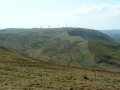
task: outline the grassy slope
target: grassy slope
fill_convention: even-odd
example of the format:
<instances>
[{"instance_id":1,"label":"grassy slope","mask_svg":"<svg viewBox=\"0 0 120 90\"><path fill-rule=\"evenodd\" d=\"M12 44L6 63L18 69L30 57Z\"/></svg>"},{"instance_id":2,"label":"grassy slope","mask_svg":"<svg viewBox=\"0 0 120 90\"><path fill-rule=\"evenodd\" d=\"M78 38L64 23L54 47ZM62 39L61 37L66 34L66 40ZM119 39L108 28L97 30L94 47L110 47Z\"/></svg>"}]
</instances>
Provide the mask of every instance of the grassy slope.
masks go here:
<instances>
[{"instance_id":1,"label":"grassy slope","mask_svg":"<svg viewBox=\"0 0 120 90\"><path fill-rule=\"evenodd\" d=\"M91 90L95 90L99 89L104 90L119 90L120 86L120 73L105 72L99 71L88 70L71 68L63 67L45 63L37 60L34 60L30 58L14 53L3 48L0 48L0 86L0 90L62 90L84 90L82 89Z\"/></svg>"},{"instance_id":2,"label":"grassy slope","mask_svg":"<svg viewBox=\"0 0 120 90\"><path fill-rule=\"evenodd\" d=\"M94 54L95 56L95 60L100 67L108 70L119 71L120 71L120 44L111 42L107 43L105 42L101 42L89 41L89 48L90 52Z\"/></svg>"},{"instance_id":3,"label":"grassy slope","mask_svg":"<svg viewBox=\"0 0 120 90\"><path fill-rule=\"evenodd\" d=\"M87 67L88 66L94 66L95 62L94 63L93 57L90 53L88 49L88 44L87 46L88 41L83 39L82 37L72 36L71 36L67 33L66 29L56 30L57 29L49 30L45 29L47 30L41 31L32 31L26 33L26 30L23 34L23 30L20 34L20 30L18 33L16 32L13 33L9 31L9 32L2 33L0 36L1 45L7 48L12 49L13 49L20 52L21 53L26 54L33 57L38 58L46 58L43 60L46 60L52 63L69 66L75 66L79 67L83 66Z\"/></svg>"},{"instance_id":4,"label":"grassy slope","mask_svg":"<svg viewBox=\"0 0 120 90\"><path fill-rule=\"evenodd\" d=\"M100 68L108 64L109 67L113 64L112 68L117 65L118 66L114 68L118 68L120 62L119 58L120 48L114 49L114 44L108 45L110 47L107 47L107 43L111 42L112 39L106 35L97 31L93 30L78 28L55 28L53 29L29 29L25 30L21 29L15 30L17 29L11 30L10 30L0 33L0 40L1 44L0 45L13 50L13 49L25 55L28 55L32 57L39 58L45 61L47 61L51 63L68 66L82 67L87 68L93 67L96 68ZM111 59L105 56L108 54L107 56L112 56L112 58Z\"/></svg>"}]
</instances>

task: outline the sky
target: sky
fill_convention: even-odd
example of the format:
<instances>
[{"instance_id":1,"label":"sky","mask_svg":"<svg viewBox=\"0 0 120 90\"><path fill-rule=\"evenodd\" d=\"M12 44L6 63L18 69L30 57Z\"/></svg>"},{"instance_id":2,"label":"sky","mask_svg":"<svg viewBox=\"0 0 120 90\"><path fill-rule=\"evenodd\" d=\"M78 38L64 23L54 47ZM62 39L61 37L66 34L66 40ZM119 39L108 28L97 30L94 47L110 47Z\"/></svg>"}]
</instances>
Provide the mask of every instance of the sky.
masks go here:
<instances>
[{"instance_id":1,"label":"sky","mask_svg":"<svg viewBox=\"0 0 120 90\"><path fill-rule=\"evenodd\" d=\"M53 27L51 28L58 27L77 27L95 29L120 29L120 0L0 0L0 28L32 28L49 27Z\"/></svg>"}]
</instances>

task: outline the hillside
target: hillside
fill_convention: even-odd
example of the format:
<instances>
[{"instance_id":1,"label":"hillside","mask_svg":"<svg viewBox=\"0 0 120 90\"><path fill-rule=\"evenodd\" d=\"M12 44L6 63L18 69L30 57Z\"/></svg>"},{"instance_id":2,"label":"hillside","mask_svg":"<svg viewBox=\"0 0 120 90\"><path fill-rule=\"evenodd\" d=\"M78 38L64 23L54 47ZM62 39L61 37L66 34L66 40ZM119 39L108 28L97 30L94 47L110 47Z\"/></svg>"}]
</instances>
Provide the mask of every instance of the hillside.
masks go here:
<instances>
[{"instance_id":1,"label":"hillside","mask_svg":"<svg viewBox=\"0 0 120 90\"><path fill-rule=\"evenodd\" d=\"M72 67L79 67L86 68L99 69L103 70L103 69L111 71L115 71L119 72L120 70L120 48L118 43L113 42L113 39L108 36L107 35L95 30L86 29L80 28L43 28L39 29L33 28L35 29L6 29L5 31L3 30L0 34L0 46L2 46L8 49L13 50L22 54L25 55L38 59L54 64Z\"/></svg>"},{"instance_id":2,"label":"hillside","mask_svg":"<svg viewBox=\"0 0 120 90\"><path fill-rule=\"evenodd\" d=\"M119 42L120 42L120 30L102 30L102 32L110 36L115 40Z\"/></svg>"},{"instance_id":3,"label":"hillside","mask_svg":"<svg viewBox=\"0 0 120 90\"><path fill-rule=\"evenodd\" d=\"M45 68L49 68L60 67L58 66L57 66L50 64L47 63L42 61L43 60L38 60L25 56L24 56L20 54L6 49L2 47L0 47L0 63L1 67L6 67L7 70L9 70L12 66L16 66L17 67L18 66L17 70L19 67L19 66L22 67L26 66L27 67L38 67ZM12 73L11 70L10 72ZM9 72L5 72L7 73ZM17 74L16 75L17 77Z\"/></svg>"},{"instance_id":4,"label":"hillside","mask_svg":"<svg viewBox=\"0 0 120 90\"><path fill-rule=\"evenodd\" d=\"M29 57L23 56L19 54L8 50L4 48L0 47L0 89L3 90L85 90L83 89L90 90L98 90L96 89L105 90L119 90L120 86L120 73L116 73L100 71L87 70L83 69L71 68L59 66L54 65L43 62L42 61L33 59Z\"/></svg>"}]
</instances>

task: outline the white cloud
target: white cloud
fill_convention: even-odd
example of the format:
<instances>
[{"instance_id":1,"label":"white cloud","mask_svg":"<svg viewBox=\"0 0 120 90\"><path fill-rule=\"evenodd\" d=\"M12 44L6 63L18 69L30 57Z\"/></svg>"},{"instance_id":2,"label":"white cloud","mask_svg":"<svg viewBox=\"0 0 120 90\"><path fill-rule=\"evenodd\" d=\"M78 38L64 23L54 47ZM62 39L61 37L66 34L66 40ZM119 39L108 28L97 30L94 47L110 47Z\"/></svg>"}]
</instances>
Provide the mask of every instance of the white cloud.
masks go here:
<instances>
[{"instance_id":1,"label":"white cloud","mask_svg":"<svg viewBox=\"0 0 120 90\"><path fill-rule=\"evenodd\" d=\"M99 4L101 5L92 6L94 5L83 6L76 9L62 12L56 13L56 16L59 16L60 18L60 16L64 18L69 18L73 17L76 18L82 16L89 16L87 17L92 16L100 15L104 17L105 15L105 17L110 16L108 17L113 16L120 16L120 4L113 5L111 4Z\"/></svg>"},{"instance_id":2,"label":"white cloud","mask_svg":"<svg viewBox=\"0 0 120 90\"><path fill-rule=\"evenodd\" d=\"M81 6L77 8L75 8L65 11L64 10L62 11L44 12L35 12L31 14L26 14L14 15L10 14L5 16L0 16L2 17L0 21L0 26L5 26L12 27L16 26L17 27L24 27L45 26L51 25L52 26L58 26L58 25L62 26L67 24L69 26L76 26L90 28L104 28L119 27L120 29L120 21L117 20L118 19L120 20L120 3L116 4L105 4L91 5L87 5Z\"/></svg>"},{"instance_id":3,"label":"white cloud","mask_svg":"<svg viewBox=\"0 0 120 90\"><path fill-rule=\"evenodd\" d=\"M76 9L67 11L61 12L56 13L56 17L54 18L60 18L62 19L72 21L70 22L74 24L73 25L86 27L89 28L99 28L97 29L102 28L120 28L120 21L117 20L120 20L120 3L117 4L106 4L92 5L82 6Z\"/></svg>"}]
</instances>

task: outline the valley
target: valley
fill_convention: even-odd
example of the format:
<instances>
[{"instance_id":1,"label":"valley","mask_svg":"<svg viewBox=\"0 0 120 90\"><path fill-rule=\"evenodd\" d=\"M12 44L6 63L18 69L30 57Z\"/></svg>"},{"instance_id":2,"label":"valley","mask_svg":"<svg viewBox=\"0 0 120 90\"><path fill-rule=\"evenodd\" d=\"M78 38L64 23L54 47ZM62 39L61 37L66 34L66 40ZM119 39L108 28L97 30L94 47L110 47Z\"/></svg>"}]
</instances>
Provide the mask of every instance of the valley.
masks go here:
<instances>
[{"instance_id":1,"label":"valley","mask_svg":"<svg viewBox=\"0 0 120 90\"><path fill-rule=\"evenodd\" d=\"M111 30L101 30L102 32L112 37L115 41L120 42L120 30L118 28L117 30L115 29Z\"/></svg>"}]
</instances>

